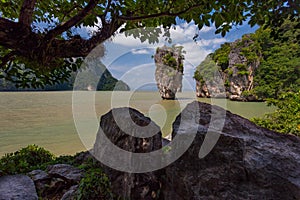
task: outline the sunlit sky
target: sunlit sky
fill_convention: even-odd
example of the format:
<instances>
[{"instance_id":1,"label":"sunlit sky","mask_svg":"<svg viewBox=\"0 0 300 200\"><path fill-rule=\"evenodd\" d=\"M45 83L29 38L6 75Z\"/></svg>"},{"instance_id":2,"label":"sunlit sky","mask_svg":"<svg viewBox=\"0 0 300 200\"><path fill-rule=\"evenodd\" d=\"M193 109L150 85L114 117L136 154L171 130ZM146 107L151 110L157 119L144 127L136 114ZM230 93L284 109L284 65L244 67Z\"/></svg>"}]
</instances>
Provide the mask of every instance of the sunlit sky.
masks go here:
<instances>
[{"instance_id":1,"label":"sunlit sky","mask_svg":"<svg viewBox=\"0 0 300 200\"><path fill-rule=\"evenodd\" d=\"M154 44L150 44L147 42L142 43L139 39L136 39L132 36L125 36L125 34L118 34L108 41L105 42L106 53L102 61L106 66L113 76L126 82L130 87L132 89L142 88L146 85L152 85L150 88L155 85L154 77L155 69L154 59L151 57L155 54L155 49L164 45L170 46L174 44L183 46L185 51L186 51L184 65L184 79L191 85L183 87L190 90L195 84L192 77L196 67L200 64L209 53L220 47L220 45L226 42L231 42L239 38L244 34L254 32L258 27L251 28L246 22L243 26L234 27L224 38L220 34L216 35L214 27L204 27L199 31L193 22L190 23L182 22L172 28L170 32L171 33L172 43L170 44L162 37L159 38L159 43ZM199 36L196 42L192 39L197 32Z\"/></svg>"}]
</instances>

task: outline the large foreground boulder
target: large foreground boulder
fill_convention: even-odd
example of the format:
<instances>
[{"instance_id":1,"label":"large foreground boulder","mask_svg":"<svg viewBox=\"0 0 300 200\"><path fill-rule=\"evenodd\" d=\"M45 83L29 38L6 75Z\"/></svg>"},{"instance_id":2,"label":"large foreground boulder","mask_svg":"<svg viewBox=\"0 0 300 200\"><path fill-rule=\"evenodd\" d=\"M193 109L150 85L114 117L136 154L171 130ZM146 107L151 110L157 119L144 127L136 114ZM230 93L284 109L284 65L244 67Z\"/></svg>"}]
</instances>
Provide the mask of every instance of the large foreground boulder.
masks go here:
<instances>
[{"instance_id":1,"label":"large foreground boulder","mask_svg":"<svg viewBox=\"0 0 300 200\"><path fill-rule=\"evenodd\" d=\"M0 177L0 200L37 200L38 198L34 183L28 176L24 175L11 175L9 176L4 176Z\"/></svg>"},{"instance_id":2,"label":"large foreground boulder","mask_svg":"<svg viewBox=\"0 0 300 200\"><path fill-rule=\"evenodd\" d=\"M166 175L163 184L163 190L164 199L170 200L228 199L277 199L279 200L300 199L300 139L296 136L279 134L257 126L253 123L246 119L227 111L223 129L219 134L219 138L216 144L210 153L203 158L199 159L199 152L204 140L207 135L208 127L214 124L223 123L219 116L212 117L212 107L216 113L226 112L222 108L199 102L193 102L187 106L177 118L173 125L173 130L172 137L174 138L178 133L192 136L191 127L198 126L198 130L195 138L192 144L186 152L175 162L165 169ZM195 118L193 121L189 118ZM187 120L189 124L185 123Z\"/></svg>"},{"instance_id":3,"label":"large foreground boulder","mask_svg":"<svg viewBox=\"0 0 300 200\"><path fill-rule=\"evenodd\" d=\"M160 129L156 124L135 109L127 108L116 108L101 117L100 127L95 144L94 143L93 154L98 158L102 155L110 156L111 159L120 159L131 160L131 157L122 157L122 155L106 153L111 147L108 142L103 142L103 138L101 136L101 130L113 144L124 150L134 153L145 153L160 149L162 145L162 139ZM109 176L111 183L113 193L122 198L144 200L157 199L157 192L160 190L161 186L160 180L161 176L160 172L138 173L130 173L119 171L103 165L104 172ZM120 163L120 166L115 166L122 169L122 165L126 166L125 163ZM151 137L146 137L147 133L149 135L154 135ZM144 129L142 128L147 126L148 128ZM151 164L151 160L149 160L149 164ZM144 138L140 137L144 135ZM144 163L139 163L143 165Z\"/></svg>"}]
</instances>

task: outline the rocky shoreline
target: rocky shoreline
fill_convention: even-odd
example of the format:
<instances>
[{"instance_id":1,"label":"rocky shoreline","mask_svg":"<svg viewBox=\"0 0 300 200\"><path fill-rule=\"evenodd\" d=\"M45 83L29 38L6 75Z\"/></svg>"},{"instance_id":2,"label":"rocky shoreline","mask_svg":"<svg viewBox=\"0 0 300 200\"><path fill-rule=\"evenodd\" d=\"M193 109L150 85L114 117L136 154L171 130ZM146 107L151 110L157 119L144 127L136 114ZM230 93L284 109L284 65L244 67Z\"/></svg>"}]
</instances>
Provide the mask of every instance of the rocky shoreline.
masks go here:
<instances>
[{"instance_id":1,"label":"rocky shoreline","mask_svg":"<svg viewBox=\"0 0 300 200\"><path fill-rule=\"evenodd\" d=\"M107 176L110 182L110 189L114 195L122 199L143 200L158 199L163 200L236 199L300 199L300 139L296 136L280 134L257 126L248 120L223 109L219 107L199 102L191 102L177 117L173 125L172 140L179 133L187 138L193 134L191 130L196 130L194 140L185 153L177 160L168 166L154 172L140 173L132 173L122 172L108 167L95 160L89 152L84 152L74 157L77 163L85 163L92 160ZM46 170L35 170L25 175L9 175L0 177L0 199L36 199L40 198L45 199L75 199L81 182L89 168L80 168L67 164L60 163L48 166ZM118 127L111 110L101 118L101 127L107 137L120 148L135 153L142 153L154 151L163 147L172 141L164 140L160 133L148 138L137 138L127 134ZM224 125L218 136L218 140L212 150L203 158L199 158L199 152L212 126L222 122L219 113L225 113ZM136 110L129 109L130 115L125 115L124 107L114 110L121 115L124 124L130 124L131 119L139 126L148 125L152 121ZM101 150L102 146L99 146L96 141L92 154ZM114 199L114 197L103 197L98 199Z\"/></svg>"}]
</instances>

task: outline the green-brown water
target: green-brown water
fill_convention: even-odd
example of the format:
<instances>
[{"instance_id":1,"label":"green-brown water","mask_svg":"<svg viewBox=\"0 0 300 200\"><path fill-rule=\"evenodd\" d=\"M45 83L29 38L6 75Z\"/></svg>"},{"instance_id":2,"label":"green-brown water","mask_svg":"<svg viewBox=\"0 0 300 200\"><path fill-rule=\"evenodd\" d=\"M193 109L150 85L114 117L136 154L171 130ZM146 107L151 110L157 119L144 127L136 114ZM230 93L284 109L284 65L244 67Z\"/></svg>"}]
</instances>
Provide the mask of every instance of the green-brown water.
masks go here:
<instances>
[{"instance_id":1,"label":"green-brown water","mask_svg":"<svg viewBox=\"0 0 300 200\"><path fill-rule=\"evenodd\" d=\"M15 151L30 144L36 144L45 148L58 155L65 154L73 154L79 151L86 150L86 148L82 143L78 135L74 124L72 112L72 92L0 92L0 156L6 153ZM116 107L127 106L125 102L129 99L129 104L132 107L151 117L162 129L164 136L171 132L171 125L173 121L187 103L195 100L194 94L190 93L182 93L178 94L178 101L171 101L161 100L157 92L136 92L130 97L131 92L116 92L112 99L112 92L97 92L95 98L96 104L95 104L97 116L100 116L109 111L111 107L111 100ZM236 114L249 118L261 116L265 113L272 112L274 108L267 107L265 103L243 102L234 102L222 99L217 99L212 103L223 105L227 103L227 109ZM92 132L89 143L92 144L96 134ZM88 105L89 100L81 101L82 107ZM212 99L199 99L204 102L210 103Z\"/></svg>"}]
</instances>

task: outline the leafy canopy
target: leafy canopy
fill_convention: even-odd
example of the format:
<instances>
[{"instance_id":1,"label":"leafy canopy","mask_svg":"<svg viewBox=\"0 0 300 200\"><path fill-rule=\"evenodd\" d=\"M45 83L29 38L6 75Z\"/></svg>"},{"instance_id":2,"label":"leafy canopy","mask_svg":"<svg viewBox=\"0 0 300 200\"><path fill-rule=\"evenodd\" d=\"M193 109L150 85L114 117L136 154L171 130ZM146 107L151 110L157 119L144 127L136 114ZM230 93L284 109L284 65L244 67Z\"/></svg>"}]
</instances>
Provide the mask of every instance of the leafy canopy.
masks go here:
<instances>
[{"instance_id":1,"label":"leafy canopy","mask_svg":"<svg viewBox=\"0 0 300 200\"><path fill-rule=\"evenodd\" d=\"M149 1L141 0L78 0L74 1L64 0L0 0L0 77L5 78L23 87L33 86L38 87L48 84L54 84L68 79L72 71L76 71L82 60L73 58L84 58L97 46L119 31L131 30L136 28L153 27L161 26L168 29L179 19L189 22L193 20L200 30L204 25L209 26L213 25L217 28L216 33L220 33L224 36L234 25L241 24L248 19L251 25L257 25L278 26L287 17L298 21L300 7L299 0L268 0L264 1L250 0L241 1L233 0L218 1L214 0L153 0ZM157 42L159 36L162 32L160 28L155 28L151 31L132 31L127 33L150 43ZM95 31L90 33L89 37L85 38L78 33L76 28L82 28L95 25ZM167 32L164 37L169 37Z\"/></svg>"},{"instance_id":2,"label":"leafy canopy","mask_svg":"<svg viewBox=\"0 0 300 200\"><path fill-rule=\"evenodd\" d=\"M267 101L269 105L273 105L277 107L277 110L273 113L267 114L262 118L255 118L251 120L256 123L257 125L282 133L286 133L293 134L299 136L300 136L300 91L296 93L290 92L282 94L277 100L273 99L270 99Z\"/></svg>"}]
</instances>

